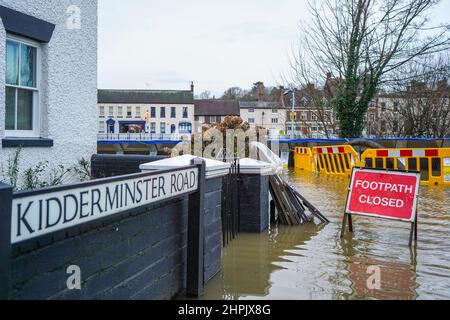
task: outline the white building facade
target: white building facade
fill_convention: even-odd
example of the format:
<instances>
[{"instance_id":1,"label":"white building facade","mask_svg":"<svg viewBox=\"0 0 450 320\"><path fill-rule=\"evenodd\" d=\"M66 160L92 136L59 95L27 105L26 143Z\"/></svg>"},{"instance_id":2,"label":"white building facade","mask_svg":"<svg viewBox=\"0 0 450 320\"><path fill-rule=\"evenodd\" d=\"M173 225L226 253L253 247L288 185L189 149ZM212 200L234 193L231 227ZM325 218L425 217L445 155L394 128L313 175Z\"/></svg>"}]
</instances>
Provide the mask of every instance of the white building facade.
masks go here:
<instances>
[{"instance_id":1,"label":"white building facade","mask_svg":"<svg viewBox=\"0 0 450 320\"><path fill-rule=\"evenodd\" d=\"M48 162L50 168L56 168L61 165L67 167L75 166L81 158L90 159L91 155L96 152L96 134L97 52L97 0L0 0L0 97L0 167L4 169L18 147L22 146L22 154L19 164L19 171L23 171L41 162Z\"/></svg>"},{"instance_id":2,"label":"white building facade","mask_svg":"<svg viewBox=\"0 0 450 320\"><path fill-rule=\"evenodd\" d=\"M248 122L252 128L259 126L263 127L269 130L270 137L271 136L285 135L286 130L287 112L286 108L282 107L282 104L277 102L252 102L240 101L240 115L244 122Z\"/></svg>"},{"instance_id":3,"label":"white building facade","mask_svg":"<svg viewBox=\"0 0 450 320\"><path fill-rule=\"evenodd\" d=\"M163 139L172 135L184 135L189 136L193 133L194 119L194 110L193 87L191 91L149 90L98 90L98 122L97 126L99 134L117 135L118 134L150 134L154 135L155 139Z\"/></svg>"}]
</instances>

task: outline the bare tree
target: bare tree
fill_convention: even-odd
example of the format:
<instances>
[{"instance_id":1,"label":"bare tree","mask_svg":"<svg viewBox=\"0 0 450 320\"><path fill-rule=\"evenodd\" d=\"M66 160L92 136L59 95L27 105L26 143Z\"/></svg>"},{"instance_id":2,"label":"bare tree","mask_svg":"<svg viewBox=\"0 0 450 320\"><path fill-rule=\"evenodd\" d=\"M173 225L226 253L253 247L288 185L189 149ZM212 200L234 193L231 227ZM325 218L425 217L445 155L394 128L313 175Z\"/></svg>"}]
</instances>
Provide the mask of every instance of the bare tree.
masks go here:
<instances>
[{"instance_id":1,"label":"bare tree","mask_svg":"<svg viewBox=\"0 0 450 320\"><path fill-rule=\"evenodd\" d=\"M241 99L245 96L246 92L242 89L238 87L231 87L225 91L221 98L227 100L237 100Z\"/></svg>"},{"instance_id":2,"label":"bare tree","mask_svg":"<svg viewBox=\"0 0 450 320\"><path fill-rule=\"evenodd\" d=\"M389 81L393 72L404 65L421 57L449 48L450 42L447 25L432 25L428 18L430 12L441 0L309 0L309 10L312 21L301 23L299 46L295 51L291 60L292 78L297 83L304 84L310 82L317 83L326 73L331 72L335 78L339 79L339 86L332 98L339 120L340 135L345 138L361 136L364 129L364 120L369 104L383 85Z\"/></svg>"},{"instance_id":3,"label":"bare tree","mask_svg":"<svg viewBox=\"0 0 450 320\"><path fill-rule=\"evenodd\" d=\"M313 138L315 137L312 131L313 126L316 129L315 133L322 137L329 139L332 139L337 129L337 122L335 117L333 108L328 99L325 90L319 89L313 84L308 84L296 92L297 108L297 116L296 123L302 125L302 127L307 128L306 137ZM288 101L286 105L291 105L292 101Z\"/></svg>"},{"instance_id":4,"label":"bare tree","mask_svg":"<svg viewBox=\"0 0 450 320\"><path fill-rule=\"evenodd\" d=\"M199 94L196 98L201 100L205 100L213 98L212 97L212 95L210 91L206 90Z\"/></svg>"},{"instance_id":5,"label":"bare tree","mask_svg":"<svg viewBox=\"0 0 450 320\"><path fill-rule=\"evenodd\" d=\"M392 83L392 93L384 94L388 101L394 101L396 104L395 109L389 107L382 113L381 118L386 127L386 131L396 131L401 135L407 137L423 137L427 138L446 137L450 136L450 108L449 104L450 92L450 88L448 81L450 74L450 57L440 55L437 57L428 57L419 61L410 63L399 70L396 81Z\"/></svg>"}]
</instances>

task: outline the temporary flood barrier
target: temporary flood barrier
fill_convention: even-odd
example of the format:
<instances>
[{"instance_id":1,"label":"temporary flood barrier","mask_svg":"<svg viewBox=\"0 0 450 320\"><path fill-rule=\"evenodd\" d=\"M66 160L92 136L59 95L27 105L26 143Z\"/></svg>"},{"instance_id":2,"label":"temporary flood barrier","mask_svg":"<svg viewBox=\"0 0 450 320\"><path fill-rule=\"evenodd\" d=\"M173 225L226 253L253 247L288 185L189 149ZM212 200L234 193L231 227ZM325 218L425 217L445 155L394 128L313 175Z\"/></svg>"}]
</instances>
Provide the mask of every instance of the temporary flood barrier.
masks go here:
<instances>
[{"instance_id":1,"label":"temporary flood barrier","mask_svg":"<svg viewBox=\"0 0 450 320\"><path fill-rule=\"evenodd\" d=\"M315 170L315 166L314 159L311 148L301 147L296 147L294 157L295 169L298 170L310 171L311 172Z\"/></svg>"},{"instance_id":2,"label":"temporary flood barrier","mask_svg":"<svg viewBox=\"0 0 450 320\"><path fill-rule=\"evenodd\" d=\"M345 146L333 146L309 148L296 147L294 157L295 165L295 169L321 173L329 175L350 177L354 167L364 167L374 169L417 171L421 172L421 185L431 185L450 186L450 148L418 148L388 149L368 149L362 154L360 159L358 154L352 146L347 145Z\"/></svg>"},{"instance_id":3,"label":"temporary flood barrier","mask_svg":"<svg viewBox=\"0 0 450 320\"><path fill-rule=\"evenodd\" d=\"M312 154L314 158L315 165L318 172L330 175L339 176L343 176L350 177L352 172L353 167L363 166L359 159L358 154L352 146L346 145L344 146L314 147L312 150Z\"/></svg>"},{"instance_id":4,"label":"temporary flood barrier","mask_svg":"<svg viewBox=\"0 0 450 320\"><path fill-rule=\"evenodd\" d=\"M446 149L367 149L362 155L361 159L367 168L414 171L419 171L421 174L421 185L437 185L450 186L450 148Z\"/></svg>"}]
</instances>

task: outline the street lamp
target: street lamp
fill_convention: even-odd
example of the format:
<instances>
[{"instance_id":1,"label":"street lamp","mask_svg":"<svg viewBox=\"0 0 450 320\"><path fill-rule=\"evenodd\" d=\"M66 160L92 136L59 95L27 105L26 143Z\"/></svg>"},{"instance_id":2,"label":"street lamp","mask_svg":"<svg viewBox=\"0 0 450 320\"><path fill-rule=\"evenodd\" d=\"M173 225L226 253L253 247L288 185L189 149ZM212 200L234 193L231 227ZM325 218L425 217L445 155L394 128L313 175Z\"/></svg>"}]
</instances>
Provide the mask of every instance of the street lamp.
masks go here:
<instances>
[{"instance_id":1,"label":"street lamp","mask_svg":"<svg viewBox=\"0 0 450 320\"><path fill-rule=\"evenodd\" d=\"M295 128L294 124L295 118L295 110L296 100L295 93L295 89L291 89L284 92L284 95L286 95L290 93L292 93L292 104L291 121L291 138L294 139L295 137L294 128Z\"/></svg>"}]
</instances>

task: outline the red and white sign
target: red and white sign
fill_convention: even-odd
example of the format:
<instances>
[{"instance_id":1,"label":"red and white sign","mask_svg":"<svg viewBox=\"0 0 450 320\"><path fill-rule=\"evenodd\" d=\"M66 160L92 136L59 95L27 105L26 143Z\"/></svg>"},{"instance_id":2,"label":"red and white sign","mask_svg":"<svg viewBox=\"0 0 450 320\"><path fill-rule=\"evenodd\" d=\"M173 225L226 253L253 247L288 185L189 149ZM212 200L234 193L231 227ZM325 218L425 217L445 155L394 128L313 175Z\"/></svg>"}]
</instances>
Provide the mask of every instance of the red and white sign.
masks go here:
<instances>
[{"instance_id":1,"label":"red and white sign","mask_svg":"<svg viewBox=\"0 0 450 320\"><path fill-rule=\"evenodd\" d=\"M349 214L378 217L383 218L411 222L415 222L417 204L420 182L420 173L391 172L363 169L354 169L351 182L346 211Z\"/></svg>"}]
</instances>

